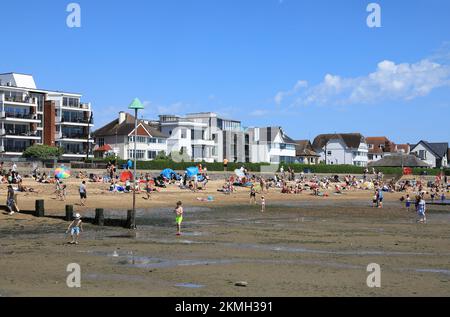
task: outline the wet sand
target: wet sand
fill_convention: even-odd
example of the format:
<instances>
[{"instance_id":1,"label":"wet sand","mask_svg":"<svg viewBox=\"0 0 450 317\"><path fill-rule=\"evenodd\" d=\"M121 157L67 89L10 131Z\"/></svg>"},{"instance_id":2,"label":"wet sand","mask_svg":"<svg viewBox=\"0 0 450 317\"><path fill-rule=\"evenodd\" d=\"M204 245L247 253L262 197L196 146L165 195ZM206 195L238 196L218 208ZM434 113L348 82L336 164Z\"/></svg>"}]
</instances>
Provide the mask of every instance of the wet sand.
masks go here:
<instances>
[{"instance_id":1,"label":"wet sand","mask_svg":"<svg viewBox=\"0 0 450 317\"><path fill-rule=\"evenodd\" d=\"M448 206L429 206L428 225L415 224L415 213L406 211L398 201L399 194L385 194L385 209L370 208L371 191L356 191L337 196L330 193L330 198L314 197L305 193L298 195L282 195L276 189L266 194L267 208L265 213L260 213L260 207L248 203L248 189L240 189L238 193L228 196L216 192L219 182L210 184L208 191L200 194L170 188L154 195L150 202L138 196L138 230L133 231L116 227L97 227L87 223L79 246L67 245L65 231L68 223L57 218L37 218L22 214L11 216L0 213L0 296L394 296L450 296L450 211ZM103 191L108 185L89 183L88 188L88 207L74 206L85 217L92 216L94 207L106 208L107 217L124 218L131 205L131 194L110 194ZM64 205L77 203L77 180L70 180L68 202L60 202L52 198L53 185L33 185L41 194L18 195L21 209L33 209L35 199L45 199L46 213L50 215L64 215ZM66 268L69 263L79 263L82 271L81 289L73 289L66 287ZM184 234L180 238L175 236L173 205L180 198L185 204ZM368 263L378 263L381 267L381 288L370 288L365 284L368 274L366 270ZM195 198L213 195L216 202L200 202ZM237 281L248 281L248 287L235 287ZM6 187L1 187L0 195L6 194Z\"/></svg>"}]
</instances>

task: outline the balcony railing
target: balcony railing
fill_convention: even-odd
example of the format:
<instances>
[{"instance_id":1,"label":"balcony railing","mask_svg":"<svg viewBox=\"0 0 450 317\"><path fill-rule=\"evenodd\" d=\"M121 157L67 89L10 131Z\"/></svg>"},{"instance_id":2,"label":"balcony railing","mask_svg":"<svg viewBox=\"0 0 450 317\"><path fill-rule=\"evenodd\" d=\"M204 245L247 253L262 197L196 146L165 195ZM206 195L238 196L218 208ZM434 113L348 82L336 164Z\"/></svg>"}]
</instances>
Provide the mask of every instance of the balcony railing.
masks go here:
<instances>
[{"instance_id":1,"label":"balcony railing","mask_svg":"<svg viewBox=\"0 0 450 317\"><path fill-rule=\"evenodd\" d=\"M83 103L71 104L63 103L63 107L73 108L78 109L82 109L89 110L89 104L87 103Z\"/></svg>"},{"instance_id":2,"label":"balcony railing","mask_svg":"<svg viewBox=\"0 0 450 317\"><path fill-rule=\"evenodd\" d=\"M5 112L4 117L7 118L27 119L30 120L38 120L37 114L25 114L17 113Z\"/></svg>"},{"instance_id":3,"label":"balcony railing","mask_svg":"<svg viewBox=\"0 0 450 317\"><path fill-rule=\"evenodd\" d=\"M79 118L68 118L70 119L65 118L61 118L61 123L74 123L89 124L89 119ZM92 120L91 124L95 123L94 122L94 120Z\"/></svg>"},{"instance_id":4,"label":"balcony railing","mask_svg":"<svg viewBox=\"0 0 450 317\"><path fill-rule=\"evenodd\" d=\"M6 130L4 134L4 135L19 136L33 137L37 137L37 131L20 131L10 130Z\"/></svg>"},{"instance_id":5,"label":"balcony railing","mask_svg":"<svg viewBox=\"0 0 450 317\"><path fill-rule=\"evenodd\" d=\"M26 149L26 147L10 147L6 146L5 148L5 152L9 152L20 153L25 151Z\"/></svg>"},{"instance_id":6,"label":"balcony railing","mask_svg":"<svg viewBox=\"0 0 450 317\"><path fill-rule=\"evenodd\" d=\"M64 134L60 137L63 139L81 139L85 140L89 137L87 135L79 134L67 134L69 135Z\"/></svg>"},{"instance_id":7,"label":"balcony railing","mask_svg":"<svg viewBox=\"0 0 450 317\"><path fill-rule=\"evenodd\" d=\"M24 98L16 97L7 97L5 96L4 100L7 102L25 103L30 104L35 104L36 101L35 98L28 97Z\"/></svg>"}]
</instances>

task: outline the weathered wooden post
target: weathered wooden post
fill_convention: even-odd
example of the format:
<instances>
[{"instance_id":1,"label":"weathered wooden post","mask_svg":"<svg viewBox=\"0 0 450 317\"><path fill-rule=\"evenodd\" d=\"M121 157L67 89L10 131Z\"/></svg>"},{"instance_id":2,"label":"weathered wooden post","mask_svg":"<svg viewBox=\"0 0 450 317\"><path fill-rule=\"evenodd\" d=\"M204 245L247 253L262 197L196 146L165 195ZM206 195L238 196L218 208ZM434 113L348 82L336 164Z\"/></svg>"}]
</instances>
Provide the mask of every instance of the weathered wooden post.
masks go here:
<instances>
[{"instance_id":1,"label":"weathered wooden post","mask_svg":"<svg viewBox=\"0 0 450 317\"><path fill-rule=\"evenodd\" d=\"M44 217L45 215L44 200L36 200L35 205L35 216L38 217Z\"/></svg>"},{"instance_id":2,"label":"weathered wooden post","mask_svg":"<svg viewBox=\"0 0 450 317\"><path fill-rule=\"evenodd\" d=\"M126 228L131 229L136 229L135 218L135 211L133 210L129 210L128 209L127 214Z\"/></svg>"},{"instance_id":3,"label":"weathered wooden post","mask_svg":"<svg viewBox=\"0 0 450 317\"><path fill-rule=\"evenodd\" d=\"M72 221L73 219L73 205L66 205L65 208L65 220L68 221Z\"/></svg>"},{"instance_id":4,"label":"weathered wooden post","mask_svg":"<svg viewBox=\"0 0 450 317\"><path fill-rule=\"evenodd\" d=\"M94 224L100 226L104 226L104 209L100 208L97 208L95 211L95 217Z\"/></svg>"}]
</instances>

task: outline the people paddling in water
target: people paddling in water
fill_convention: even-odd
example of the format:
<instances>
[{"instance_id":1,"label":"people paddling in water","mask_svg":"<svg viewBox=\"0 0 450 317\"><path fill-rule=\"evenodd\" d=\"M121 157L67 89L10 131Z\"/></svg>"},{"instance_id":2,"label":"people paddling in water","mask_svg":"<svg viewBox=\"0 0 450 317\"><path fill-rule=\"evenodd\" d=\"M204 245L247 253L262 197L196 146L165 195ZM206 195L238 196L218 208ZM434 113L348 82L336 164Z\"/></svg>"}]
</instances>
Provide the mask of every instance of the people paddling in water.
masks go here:
<instances>
[{"instance_id":1,"label":"people paddling in water","mask_svg":"<svg viewBox=\"0 0 450 317\"><path fill-rule=\"evenodd\" d=\"M81 232L83 232L83 230L81 216L78 212L75 216L75 218L71 223L68 228L66 232L71 234L72 240L69 244L74 244L78 245L78 240Z\"/></svg>"},{"instance_id":2,"label":"people paddling in water","mask_svg":"<svg viewBox=\"0 0 450 317\"><path fill-rule=\"evenodd\" d=\"M175 235L180 236L181 234L181 226L183 219L183 213L184 213L181 200L180 202L179 200L177 203L176 209L175 207L174 212L176 215L177 234Z\"/></svg>"}]
</instances>

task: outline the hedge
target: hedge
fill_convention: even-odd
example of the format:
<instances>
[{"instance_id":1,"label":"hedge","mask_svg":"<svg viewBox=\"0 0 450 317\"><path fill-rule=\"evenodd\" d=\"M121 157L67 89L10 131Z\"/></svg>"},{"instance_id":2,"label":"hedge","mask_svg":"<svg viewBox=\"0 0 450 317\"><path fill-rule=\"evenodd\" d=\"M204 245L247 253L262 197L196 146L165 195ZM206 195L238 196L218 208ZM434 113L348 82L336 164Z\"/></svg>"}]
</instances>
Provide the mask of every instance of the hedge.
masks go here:
<instances>
[{"instance_id":1,"label":"hedge","mask_svg":"<svg viewBox=\"0 0 450 317\"><path fill-rule=\"evenodd\" d=\"M327 165L323 164L315 165L293 164L280 164L279 167L283 166L286 172L290 166L297 173L308 170L312 173L339 174L363 174L365 168L351 165ZM151 161L137 161L137 169L144 170L162 170L166 168L182 171L189 167L199 164L198 162L176 162L168 160L155 160ZM230 163L228 165L228 171L232 171L244 165L250 172L259 172L262 166L268 166L271 164L265 163ZM403 173L402 168L376 168L376 170L381 172L386 175L400 175ZM208 171L223 171L223 163L209 163L201 162L202 166L207 167ZM438 169L425 169L417 168L412 170L415 175L419 175L425 171L429 175L437 175L441 171ZM93 162L108 162L110 159L94 159ZM123 164L127 164L125 160L118 160L118 167L120 168ZM445 170L446 175L450 175L450 169Z\"/></svg>"}]
</instances>

